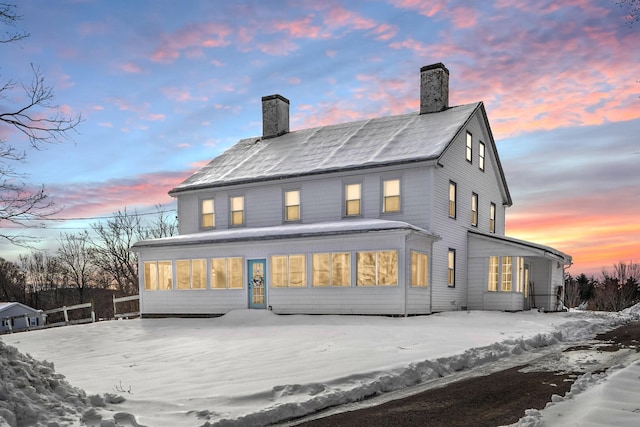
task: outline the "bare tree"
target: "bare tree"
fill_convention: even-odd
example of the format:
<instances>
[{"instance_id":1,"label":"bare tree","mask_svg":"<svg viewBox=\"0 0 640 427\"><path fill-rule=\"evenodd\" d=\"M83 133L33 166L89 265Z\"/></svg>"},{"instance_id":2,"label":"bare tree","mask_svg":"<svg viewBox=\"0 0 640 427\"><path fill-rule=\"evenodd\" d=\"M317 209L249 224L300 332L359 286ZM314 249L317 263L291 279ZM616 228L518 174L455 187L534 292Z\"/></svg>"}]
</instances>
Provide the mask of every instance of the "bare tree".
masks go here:
<instances>
[{"instance_id":1,"label":"bare tree","mask_svg":"<svg viewBox=\"0 0 640 427\"><path fill-rule=\"evenodd\" d=\"M30 287L31 292L37 292L57 288L62 282L62 274L60 264L58 258L43 251L33 251L29 254L19 256L21 266L27 277L27 282Z\"/></svg>"},{"instance_id":2,"label":"bare tree","mask_svg":"<svg viewBox=\"0 0 640 427\"><path fill-rule=\"evenodd\" d=\"M46 193L44 186L30 186L25 181L28 175L17 170L15 166L26 159L26 148L20 148L20 140L28 141L27 145L34 149L43 149L46 144L57 143L69 139L70 132L75 130L82 120L81 116L68 116L62 113L58 105L54 103L53 88L45 83L43 71L31 64L32 78L30 84L20 83L10 78L0 85L0 100L10 100L14 105L7 107L9 111L0 111L0 125L8 127L10 133L17 136L18 142L12 143L0 137L0 225L10 224L14 227L44 227L42 220L58 211ZM16 13L16 5L0 3L0 25L13 28L22 17ZM12 32L6 31L0 40L0 44L7 44L28 38L29 34L24 32ZM26 236L17 236L1 233L0 237L15 244L25 244Z\"/></svg>"},{"instance_id":3,"label":"bare tree","mask_svg":"<svg viewBox=\"0 0 640 427\"><path fill-rule=\"evenodd\" d=\"M176 233L176 224L158 204L156 217L150 221L144 221L140 215L135 211L131 214L125 209L114 213L113 217L104 222L91 224L98 237L93 240L94 246L92 254L94 264L110 275L118 290L126 294L137 294L139 277L138 266L138 258L136 253L130 251L130 247L137 241L152 238L167 237Z\"/></svg>"},{"instance_id":4,"label":"bare tree","mask_svg":"<svg viewBox=\"0 0 640 427\"><path fill-rule=\"evenodd\" d=\"M26 297L25 278L24 274L17 264L0 258L0 301L8 301L25 303Z\"/></svg>"},{"instance_id":5,"label":"bare tree","mask_svg":"<svg viewBox=\"0 0 640 427\"><path fill-rule=\"evenodd\" d=\"M91 284L94 276L96 272L96 268L92 262L91 247L91 241L87 231L75 234L63 233L59 239L58 256L62 270L72 284L77 288L81 301L84 302L84 292Z\"/></svg>"},{"instance_id":6,"label":"bare tree","mask_svg":"<svg viewBox=\"0 0 640 427\"><path fill-rule=\"evenodd\" d=\"M615 0L616 4L622 8L623 8L628 25L631 26L640 21L640 0Z\"/></svg>"}]
</instances>

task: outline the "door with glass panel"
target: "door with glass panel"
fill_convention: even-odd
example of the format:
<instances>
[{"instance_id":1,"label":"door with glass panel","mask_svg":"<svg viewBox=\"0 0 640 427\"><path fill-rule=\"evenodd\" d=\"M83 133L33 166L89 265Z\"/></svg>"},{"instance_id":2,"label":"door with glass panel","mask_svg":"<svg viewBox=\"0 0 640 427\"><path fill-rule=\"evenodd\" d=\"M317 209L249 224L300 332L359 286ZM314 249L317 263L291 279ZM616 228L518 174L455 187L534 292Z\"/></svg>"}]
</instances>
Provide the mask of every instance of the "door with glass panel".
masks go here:
<instances>
[{"instance_id":1,"label":"door with glass panel","mask_svg":"<svg viewBox=\"0 0 640 427\"><path fill-rule=\"evenodd\" d=\"M248 276L249 284L248 282L249 296L249 308L262 309L266 308L266 285L265 281L266 263L266 259L260 259L256 260L248 260Z\"/></svg>"}]
</instances>

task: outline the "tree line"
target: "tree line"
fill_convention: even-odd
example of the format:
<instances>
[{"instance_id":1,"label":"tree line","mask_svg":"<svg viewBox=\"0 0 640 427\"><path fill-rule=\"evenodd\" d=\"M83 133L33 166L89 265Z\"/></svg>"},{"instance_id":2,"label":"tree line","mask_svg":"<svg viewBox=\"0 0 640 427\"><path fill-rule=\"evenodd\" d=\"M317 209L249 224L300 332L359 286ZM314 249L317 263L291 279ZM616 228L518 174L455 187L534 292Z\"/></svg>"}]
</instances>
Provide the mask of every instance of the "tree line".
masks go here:
<instances>
[{"instance_id":1,"label":"tree line","mask_svg":"<svg viewBox=\"0 0 640 427\"><path fill-rule=\"evenodd\" d=\"M640 302L640 263L621 261L613 265L612 270L603 269L601 278L589 277L583 274L574 277L569 274L565 276L564 305L569 308L579 307L599 311L619 311L634 305Z\"/></svg>"},{"instance_id":2,"label":"tree line","mask_svg":"<svg viewBox=\"0 0 640 427\"><path fill-rule=\"evenodd\" d=\"M58 249L54 252L32 250L28 253L20 255L17 263L0 258L0 301L17 301L42 310L53 308L58 304L68 305L87 302L98 294L106 294L95 290L108 290L120 296L137 294L139 278L137 254L129 250L132 244L140 240L172 236L177 233L177 224L174 216L163 210L161 206L157 206L156 212L151 219L145 219L136 212L131 213L126 210L115 212L109 219L91 224L92 234L85 230L75 233L61 233L58 242Z\"/></svg>"}]
</instances>

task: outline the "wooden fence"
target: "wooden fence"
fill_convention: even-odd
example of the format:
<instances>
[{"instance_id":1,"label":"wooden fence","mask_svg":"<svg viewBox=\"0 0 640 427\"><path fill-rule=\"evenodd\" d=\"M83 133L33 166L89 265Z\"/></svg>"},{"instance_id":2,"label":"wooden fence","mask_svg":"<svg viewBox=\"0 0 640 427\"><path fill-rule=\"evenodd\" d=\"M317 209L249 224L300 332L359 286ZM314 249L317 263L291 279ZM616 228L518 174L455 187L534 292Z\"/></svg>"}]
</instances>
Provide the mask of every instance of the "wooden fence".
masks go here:
<instances>
[{"instance_id":1,"label":"wooden fence","mask_svg":"<svg viewBox=\"0 0 640 427\"><path fill-rule=\"evenodd\" d=\"M54 313L63 312L64 317L64 321L53 323L49 323L44 326L47 327L53 327L57 326L79 324L88 323L92 323L96 321L95 311L93 301L88 303L81 304L70 306L64 306L59 308L48 310L44 312L47 316ZM85 308L91 308L91 313L90 317L86 318L73 320L69 320L69 311Z\"/></svg>"},{"instance_id":2,"label":"wooden fence","mask_svg":"<svg viewBox=\"0 0 640 427\"><path fill-rule=\"evenodd\" d=\"M113 308L114 318L117 319L136 317L140 316L140 311L131 312L125 313L117 313L117 304L120 303L130 301L139 300L139 295L135 295L117 298L116 298L114 294L113 299Z\"/></svg>"}]
</instances>

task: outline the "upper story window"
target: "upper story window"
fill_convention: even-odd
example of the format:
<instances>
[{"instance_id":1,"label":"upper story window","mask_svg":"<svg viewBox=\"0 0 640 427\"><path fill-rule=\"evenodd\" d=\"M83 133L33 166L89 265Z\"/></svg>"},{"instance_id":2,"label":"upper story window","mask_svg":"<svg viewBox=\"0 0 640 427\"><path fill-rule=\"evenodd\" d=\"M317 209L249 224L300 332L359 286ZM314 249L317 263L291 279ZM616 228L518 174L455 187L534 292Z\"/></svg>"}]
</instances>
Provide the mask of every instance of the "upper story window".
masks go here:
<instances>
[{"instance_id":1,"label":"upper story window","mask_svg":"<svg viewBox=\"0 0 640 427\"><path fill-rule=\"evenodd\" d=\"M450 248L448 251L448 286L451 287L455 287L455 280L456 258L456 250Z\"/></svg>"},{"instance_id":2,"label":"upper story window","mask_svg":"<svg viewBox=\"0 0 640 427\"><path fill-rule=\"evenodd\" d=\"M474 193L472 193L471 202L471 225L475 227L477 227L478 223L478 194Z\"/></svg>"},{"instance_id":3,"label":"upper story window","mask_svg":"<svg viewBox=\"0 0 640 427\"><path fill-rule=\"evenodd\" d=\"M478 165L480 170L483 171L485 170L485 145L483 142L479 142L479 160Z\"/></svg>"},{"instance_id":4,"label":"upper story window","mask_svg":"<svg viewBox=\"0 0 640 427\"><path fill-rule=\"evenodd\" d=\"M491 202L490 207L489 229L490 233L495 233L496 212L496 206L493 202L492 204Z\"/></svg>"},{"instance_id":5,"label":"upper story window","mask_svg":"<svg viewBox=\"0 0 640 427\"><path fill-rule=\"evenodd\" d=\"M450 180L449 187L449 217L454 218L456 218L456 200L457 186L455 182L451 181Z\"/></svg>"},{"instance_id":6,"label":"upper story window","mask_svg":"<svg viewBox=\"0 0 640 427\"><path fill-rule=\"evenodd\" d=\"M286 191L284 196L285 204L285 221L298 221L301 219L300 212L300 190L292 190L290 191Z\"/></svg>"},{"instance_id":7,"label":"upper story window","mask_svg":"<svg viewBox=\"0 0 640 427\"><path fill-rule=\"evenodd\" d=\"M231 216L231 225L234 226L240 225L244 225L245 221L244 212L244 196L236 196L230 198Z\"/></svg>"},{"instance_id":8,"label":"upper story window","mask_svg":"<svg viewBox=\"0 0 640 427\"><path fill-rule=\"evenodd\" d=\"M466 160L471 163L472 161L472 135L471 133L467 131L466 136Z\"/></svg>"},{"instance_id":9,"label":"upper story window","mask_svg":"<svg viewBox=\"0 0 640 427\"><path fill-rule=\"evenodd\" d=\"M400 212L400 179L384 180L383 183L383 212Z\"/></svg>"},{"instance_id":10,"label":"upper story window","mask_svg":"<svg viewBox=\"0 0 640 427\"><path fill-rule=\"evenodd\" d=\"M211 228L215 227L215 217L214 200L212 199L201 200L201 228Z\"/></svg>"},{"instance_id":11,"label":"upper story window","mask_svg":"<svg viewBox=\"0 0 640 427\"><path fill-rule=\"evenodd\" d=\"M356 216L361 215L361 183L356 183L354 184L349 184L345 185L345 216Z\"/></svg>"}]
</instances>

